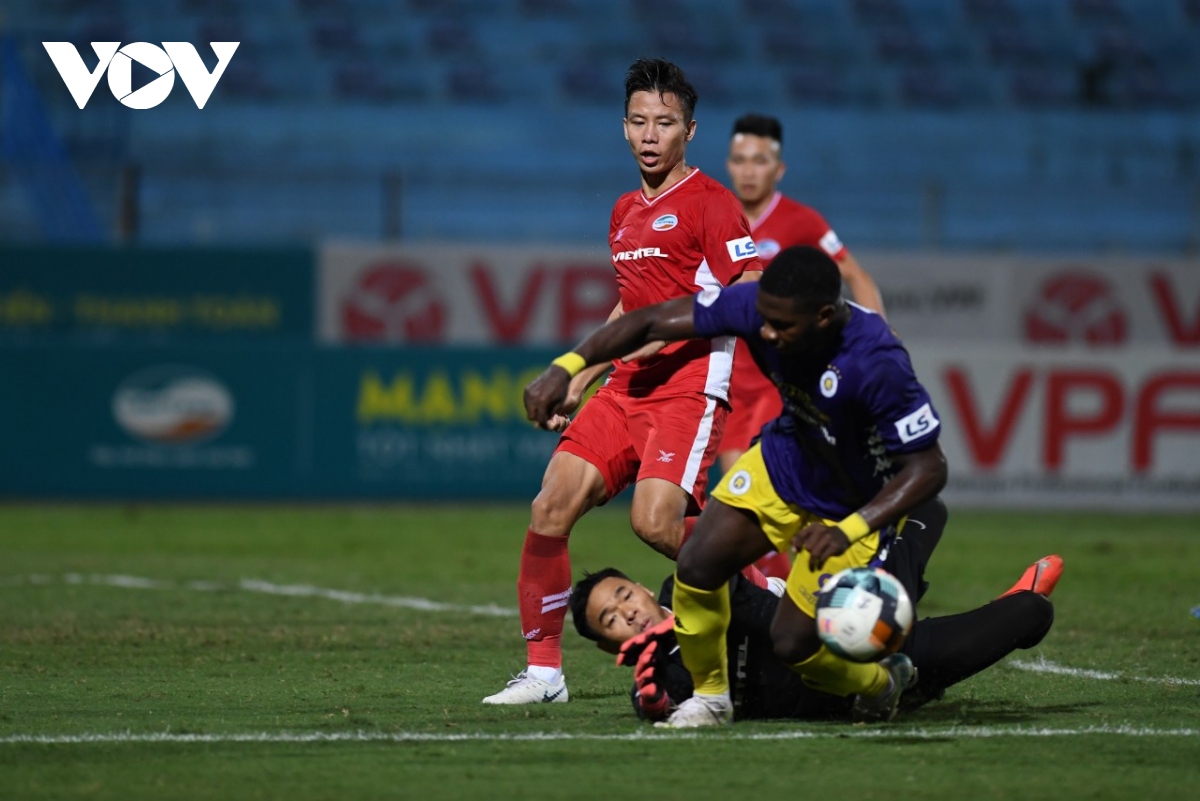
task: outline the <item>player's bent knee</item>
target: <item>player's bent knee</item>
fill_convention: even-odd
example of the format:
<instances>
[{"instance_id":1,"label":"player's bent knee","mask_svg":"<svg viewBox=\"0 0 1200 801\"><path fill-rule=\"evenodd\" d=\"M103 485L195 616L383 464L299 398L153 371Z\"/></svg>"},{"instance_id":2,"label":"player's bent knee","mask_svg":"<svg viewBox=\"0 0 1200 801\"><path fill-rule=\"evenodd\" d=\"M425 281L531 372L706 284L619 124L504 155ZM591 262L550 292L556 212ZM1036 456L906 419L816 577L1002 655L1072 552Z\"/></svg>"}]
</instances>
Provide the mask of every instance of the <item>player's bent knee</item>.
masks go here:
<instances>
[{"instance_id":1,"label":"player's bent knee","mask_svg":"<svg viewBox=\"0 0 1200 801\"><path fill-rule=\"evenodd\" d=\"M547 469L541 489L531 504L531 527L535 532L544 536L566 536L577 521L590 509L604 500L606 489L603 478L596 468L573 454L556 454Z\"/></svg>"},{"instance_id":2,"label":"player's bent knee","mask_svg":"<svg viewBox=\"0 0 1200 801\"><path fill-rule=\"evenodd\" d=\"M1008 598L1016 609L1016 613L1025 624L1025 633L1016 646L1022 649L1032 648L1041 642L1052 627L1054 619L1054 608L1052 602L1046 597L1034 592L1018 592Z\"/></svg>"},{"instance_id":3,"label":"player's bent knee","mask_svg":"<svg viewBox=\"0 0 1200 801\"><path fill-rule=\"evenodd\" d=\"M704 589L710 589L701 585L708 583L703 579L702 563L695 553L695 548L685 545L678 553L676 557L676 575L678 579L691 586Z\"/></svg>"},{"instance_id":4,"label":"player's bent knee","mask_svg":"<svg viewBox=\"0 0 1200 801\"><path fill-rule=\"evenodd\" d=\"M574 525L594 504L590 503L588 498L577 493L564 493L551 491L545 487L531 503L531 529L544 536L565 536L569 534Z\"/></svg>"},{"instance_id":5,"label":"player's bent knee","mask_svg":"<svg viewBox=\"0 0 1200 801\"><path fill-rule=\"evenodd\" d=\"M637 536L657 551L673 559L678 554L684 531L684 522L681 517L660 513L638 515L631 519L631 525Z\"/></svg>"},{"instance_id":6,"label":"player's bent knee","mask_svg":"<svg viewBox=\"0 0 1200 801\"><path fill-rule=\"evenodd\" d=\"M728 581L737 571L737 567L729 568L723 565L720 559L714 559L712 554L704 553L705 549L693 540L689 540L679 551L676 557L676 576L684 583L701 590L715 590Z\"/></svg>"}]
</instances>

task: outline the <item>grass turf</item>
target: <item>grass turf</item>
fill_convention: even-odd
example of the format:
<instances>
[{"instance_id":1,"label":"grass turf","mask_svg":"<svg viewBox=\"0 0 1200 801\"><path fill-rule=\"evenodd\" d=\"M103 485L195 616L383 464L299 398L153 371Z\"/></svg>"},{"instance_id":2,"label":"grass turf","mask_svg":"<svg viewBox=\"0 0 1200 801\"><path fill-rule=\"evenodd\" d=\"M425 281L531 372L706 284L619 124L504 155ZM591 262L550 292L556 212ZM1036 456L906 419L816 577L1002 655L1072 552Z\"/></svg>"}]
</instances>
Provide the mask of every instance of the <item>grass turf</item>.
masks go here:
<instances>
[{"instance_id":1,"label":"grass turf","mask_svg":"<svg viewBox=\"0 0 1200 801\"><path fill-rule=\"evenodd\" d=\"M312 798L353 797L608 798L632 792L652 797L719 798L735 793L887 794L902 798L1191 797L1200 776L1200 623L1187 614L1200 600L1200 521L1194 516L955 513L931 566L922 616L958 611L985 602L1006 588L1034 558L1053 551L1065 556L1066 572L1055 596L1057 624L1043 643L950 690L946 698L888 726L754 722L692 736L655 732L633 720L626 696L630 674L571 632L564 638L572 703L510 709L479 704L523 664L516 617L414 609L385 599L422 598L445 604L515 607L514 580L527 511L520 507L330 507L24 506L0 507L0 798ZM671 567L631 535L623 508L589 514L571 540L575 573L615 563L654 588ZM344 602L318 595L316 587L358 593ZM68 742L71 735L101 735L98 742Z\"/></svg>"}]
</instances>

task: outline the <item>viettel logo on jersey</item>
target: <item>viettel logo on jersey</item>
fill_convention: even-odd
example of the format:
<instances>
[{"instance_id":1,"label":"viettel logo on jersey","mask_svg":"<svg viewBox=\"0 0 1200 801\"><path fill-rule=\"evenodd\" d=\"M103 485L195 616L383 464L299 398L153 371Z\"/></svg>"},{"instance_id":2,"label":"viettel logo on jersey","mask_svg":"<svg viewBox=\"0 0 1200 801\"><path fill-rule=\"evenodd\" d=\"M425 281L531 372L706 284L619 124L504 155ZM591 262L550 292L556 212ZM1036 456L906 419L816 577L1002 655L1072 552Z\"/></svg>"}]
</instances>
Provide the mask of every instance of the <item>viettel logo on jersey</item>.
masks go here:
<instances>
[{"instance_id":1,"label":"viettel logo on jersey","mask_svg":"<svg viewBox=\"0 0 1200 801\"><path fill-rule=\"evenodd\" d=\"M1125 311L1118 303L1111 285L1103 277L1079 272L1068 272L1053 276L1044 282L1035 298L1025 312L1024 321L1025 338L1034 343L1066 343L1079 342L1091 345L1114 345L1124 343L1128 335L1128 323Z\"/></svg>"},{"instance_id":2,"label":"viettel logo on jersey","mask_svg":"<svg viewBox=\"0 0 1200 801\"><path fill-rule=\"evenodd\" d=\"M112 399L112 413L117 423L131 436L149 443L175 445L191 445L213 438L226 429L234 417L234 398L226 387L214 377L196 368L172 365L148 368L125 379L118 387Z\"/></svg>"},{"instance_id":3,"label":"viettel logo on jersey","mask_svg":"<svg viewBox=\"0 0 1200 801\"><path fill-rule=\"evenodd\" d=\"M676 215L672 214L667 214L659 217L653 221L652 226L653 230L658 231L667 231L675 228L678 223L678 219Z\"/></svg>"},{"instance_id":4,"label":"viettel logo on jersey","mask_svg":"<svg viewBox=\"0 0 1200 801\"><path fill-rule=\"evenodd\" d=\"M343 300L341 314L343 331L350 339L365 341L391 341L436 342L444 338L447 314L445 305L426 271L418 267L389 262L370 266L359 275L356 285Z\"/></svg>"}]
</instances>

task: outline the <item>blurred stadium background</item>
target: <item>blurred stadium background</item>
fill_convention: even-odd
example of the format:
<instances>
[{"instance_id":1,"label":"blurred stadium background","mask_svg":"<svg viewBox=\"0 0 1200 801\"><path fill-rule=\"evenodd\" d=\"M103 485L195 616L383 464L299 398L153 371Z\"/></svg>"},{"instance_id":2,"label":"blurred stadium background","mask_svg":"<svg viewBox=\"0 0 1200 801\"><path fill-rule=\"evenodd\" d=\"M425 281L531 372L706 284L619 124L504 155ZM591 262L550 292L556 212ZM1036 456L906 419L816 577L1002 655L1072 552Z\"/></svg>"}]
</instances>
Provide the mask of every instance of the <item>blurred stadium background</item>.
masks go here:
<instances>
[{"instance_id":1,"label":"blurred stadium background","mask_svg":"<svg viewBox=\"0 0 1200 801\"><path fill-rule=\"evenodd\" d=\"M554 441L523 423L519 389L547 358L603 320L616 298L605 240L612 200L638 184L620 129L623 71L640 55L671 57L700 89L699 130L688 159L722 181L730 123L747 110L778 115L785 124L786 193L819 208L881 285L887 308L941 410L953 479L948 495L960 505L1200 509L1200 0L682 0L590 2L583 0L164 0L0 2L0 274L0 496L7 498L529 498ZM91 41L192 41L211 70L211 40L241 43L203 110L180 85L155 109L125 108L102 80L84 109L77 108L41 42L72 41L91 69Z\"/></svg>"}]
</instances>

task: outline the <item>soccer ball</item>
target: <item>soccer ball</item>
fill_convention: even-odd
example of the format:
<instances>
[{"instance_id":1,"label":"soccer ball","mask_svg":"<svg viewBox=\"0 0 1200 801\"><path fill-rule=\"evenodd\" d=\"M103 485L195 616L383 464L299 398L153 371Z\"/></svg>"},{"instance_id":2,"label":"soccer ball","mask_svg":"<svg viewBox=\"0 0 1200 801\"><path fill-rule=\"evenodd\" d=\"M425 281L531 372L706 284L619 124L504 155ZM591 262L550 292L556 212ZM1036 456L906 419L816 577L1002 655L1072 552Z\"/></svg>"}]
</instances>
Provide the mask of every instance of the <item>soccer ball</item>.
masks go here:
<instances>
[{"instance_id":1,"label":"soccer ball","mask_svg":"<svg viewBox=\"0 0 1200 801\"><path fill-rule=\"evenodd\" d=\"M872 662L896 652L901 646L913 623L914 608L905 589L895 577L880 568L847 568L832 576L819 592L816 618L819 635L829 649L840 656L856 662Z\"/></svg>"}]
</instances>

